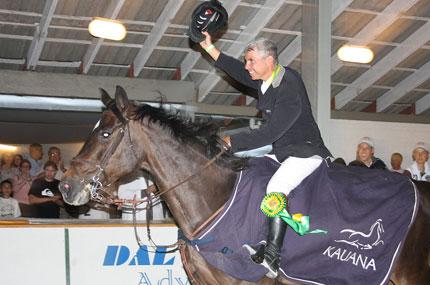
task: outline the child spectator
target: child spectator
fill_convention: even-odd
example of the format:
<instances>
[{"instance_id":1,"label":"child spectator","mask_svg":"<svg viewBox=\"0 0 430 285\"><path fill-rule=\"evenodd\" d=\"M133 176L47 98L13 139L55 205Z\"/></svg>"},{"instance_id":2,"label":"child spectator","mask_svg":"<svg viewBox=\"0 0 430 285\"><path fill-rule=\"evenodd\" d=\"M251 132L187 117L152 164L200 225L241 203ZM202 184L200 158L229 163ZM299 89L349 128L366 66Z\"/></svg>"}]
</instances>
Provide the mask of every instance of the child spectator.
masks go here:
<instances>
[{"instance_id":1,"label":"child spectator","mask_svg":"<svg viewBox=\"0 0 430 285\"><path fill-rule=\"evenodd\" d=\"M0 218L14 218L22 216L20 210L19 206L18 201L13 198L12 197L13 194L12 189L12 182L8 180L3 180L0 185L0 189L2 196L1 198L0 196Z\"/></svg>"}]
</instances>

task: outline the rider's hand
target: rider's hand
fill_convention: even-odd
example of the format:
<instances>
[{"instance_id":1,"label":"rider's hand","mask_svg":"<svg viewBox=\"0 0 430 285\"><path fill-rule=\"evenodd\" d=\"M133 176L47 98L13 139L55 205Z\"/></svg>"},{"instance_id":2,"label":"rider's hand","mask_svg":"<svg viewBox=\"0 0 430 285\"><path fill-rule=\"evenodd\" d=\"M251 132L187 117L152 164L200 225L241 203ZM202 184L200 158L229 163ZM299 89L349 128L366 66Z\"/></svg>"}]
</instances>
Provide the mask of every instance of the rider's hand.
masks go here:
<instances>
[{"instance_id":1,"label":"rider's hand","mask_svg":"<svg viewBox=\"0 0 430 285\"><path fill-rule=\"evenodd\" d=\"M224 135L223 140L228 148L231 148L231 140L230 136L225 136Z\"/></svg>"},{"instance_id":2,"label":"rider's hand","mask_svg":"<svg viewBox=\"0 0 430 285\"><path fill-rule=\"evenodd\" d=\"M213 44L212 41L212 39L209 33L205 31L206 32L202 32L203 35L205 35L205 40L201 42L200 43L201 47L204 49L206 49Z\"/></svg>"},{"instance_id":3,"label":"rider's hand","mask_svg":"<svg viewBox=\"0 0 430 285\"><path fill-rule=\"evenodd\" d=\"M213 45L211 35L207 32L202 32L203 35L205 35L205 40L201 42L200 43L201 46L216 62L220 54L220 51Z\"/></svg>"}]
</instances>

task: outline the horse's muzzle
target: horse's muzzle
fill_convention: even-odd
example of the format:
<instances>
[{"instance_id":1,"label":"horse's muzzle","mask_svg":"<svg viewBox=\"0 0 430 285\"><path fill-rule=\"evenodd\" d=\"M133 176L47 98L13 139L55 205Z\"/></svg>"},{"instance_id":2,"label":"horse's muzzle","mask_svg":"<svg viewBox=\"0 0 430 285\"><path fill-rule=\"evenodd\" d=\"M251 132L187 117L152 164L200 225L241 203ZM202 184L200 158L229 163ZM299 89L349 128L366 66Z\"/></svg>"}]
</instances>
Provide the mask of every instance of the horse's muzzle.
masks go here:
<instances>
[{"instance_id":1,"label":"horse's muzzle","mask_svg":"<svg viewBox=\"0 0 430 285\"><path fill-rule=\"evenodd\" d=\"M76 181L72 179L66 179L61 181L59 185L59 189L63 197L63 200L68 204L77 206L86 204L90 199L91 196L90 193L91 186L88 184L84 184L80 182Z\"/></svg>"}]
</instances>

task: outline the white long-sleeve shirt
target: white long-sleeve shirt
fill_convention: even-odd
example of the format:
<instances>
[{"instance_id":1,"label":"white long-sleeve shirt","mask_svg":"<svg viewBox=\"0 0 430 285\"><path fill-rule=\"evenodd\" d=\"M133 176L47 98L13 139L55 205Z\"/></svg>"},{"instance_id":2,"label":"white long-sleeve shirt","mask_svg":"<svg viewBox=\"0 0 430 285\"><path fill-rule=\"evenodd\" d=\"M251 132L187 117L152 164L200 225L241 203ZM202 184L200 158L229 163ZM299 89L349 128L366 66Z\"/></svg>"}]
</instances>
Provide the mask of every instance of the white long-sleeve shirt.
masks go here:
<instances>
[{"instance_id":1,"label":"white long-sleeve shirt","mask_svg":"<svg viewBox=\"0 0 430 285\"><path fill-rule=\"evenodd\" d=\"M16 199L12 198L6 198L0 197L0 218L9 218L20 217L21 213L18 202Z\"/></svg>"},{"instance_id":2,"label":"white long-sleeve shirt","mask_svg":"<svg viewBox=\"0 0 430 285\"><path fill-rule=\"evenodd\" d=\"M426 162L425 164L424 173L421 173L416 162L415 162L407 169L411 174L411 178L415 180L424 181L429 181L430 183L430 168L428 163Z\"/></svg>"}]
</instances>

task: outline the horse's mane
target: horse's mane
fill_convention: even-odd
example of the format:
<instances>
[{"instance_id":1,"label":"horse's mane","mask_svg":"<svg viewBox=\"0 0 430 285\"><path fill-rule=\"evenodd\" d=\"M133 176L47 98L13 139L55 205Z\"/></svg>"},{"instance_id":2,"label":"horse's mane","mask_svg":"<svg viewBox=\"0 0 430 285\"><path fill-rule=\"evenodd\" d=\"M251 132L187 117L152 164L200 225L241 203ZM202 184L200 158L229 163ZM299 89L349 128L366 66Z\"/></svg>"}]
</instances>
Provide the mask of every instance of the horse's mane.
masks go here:
<instances>
[{"instance_id":1,"label":"horse's mane","mask_svg":"<svg viewBox=\"0 0 430 285\"><path fill-rule=\"evenodd\" d=\"M205 149L205 154L208 158L212 158L222 151L222 143L218 133L220 126L213 122L201 123L197 123L193 122L189 119L180 116L179 112L173 113L166 111L160 102L160 107L153 107L146 104L135 106L137 107L134 113L134 119L143 123L143 118L148 117L149 123L154 122L158 122L160 126L169 129L174 138L190 145L202 145ZM230 152L226 151L217 161L218 164L236 171L246 168L247 164L247 159L235 157Z\"/></svg>"}]
</instances>

